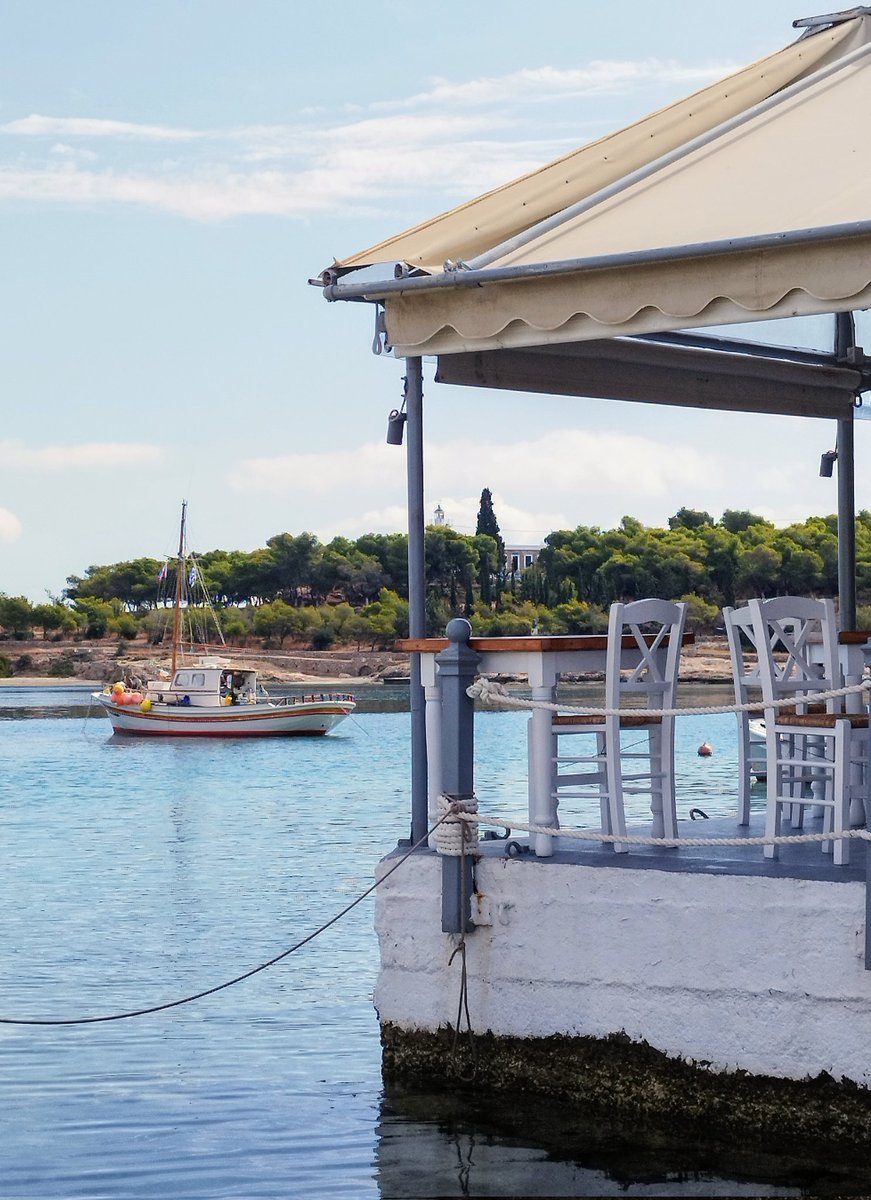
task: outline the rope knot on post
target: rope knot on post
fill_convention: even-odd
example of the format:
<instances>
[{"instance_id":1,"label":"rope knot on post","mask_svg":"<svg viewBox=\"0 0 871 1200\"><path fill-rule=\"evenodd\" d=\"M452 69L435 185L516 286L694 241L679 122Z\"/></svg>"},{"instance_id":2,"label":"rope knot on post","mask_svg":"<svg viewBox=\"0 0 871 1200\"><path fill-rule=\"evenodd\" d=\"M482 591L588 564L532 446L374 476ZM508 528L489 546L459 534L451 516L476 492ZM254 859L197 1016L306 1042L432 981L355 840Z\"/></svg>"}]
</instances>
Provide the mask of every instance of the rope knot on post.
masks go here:
<instances>
[{"instance_id":1,"label":"rope knot on post","mask_svg":"<svg viewBox=\"0 0 871 1200\"><path fill-rule=\"evenodd\" d=\"M437 813L440 823L434 832L436 850L441 855L457 857L474 849L478 842L478 824L463 820L460 814L476 815L478 810L477 798L458 799L444 794L437 799Z\"/></svg>"},{"instance_id":2,"label":"rope knot on post","mask_svg":"<svg viewBox=\"0 0 871 1200\"><path fill-rule=\"evenodd\" d=\"M502 684L483 676L475 680L466 690L466 694L473 700L479 700L483 705L494 704L509 697L507 689Z\"/></svg>"}]
</instances>

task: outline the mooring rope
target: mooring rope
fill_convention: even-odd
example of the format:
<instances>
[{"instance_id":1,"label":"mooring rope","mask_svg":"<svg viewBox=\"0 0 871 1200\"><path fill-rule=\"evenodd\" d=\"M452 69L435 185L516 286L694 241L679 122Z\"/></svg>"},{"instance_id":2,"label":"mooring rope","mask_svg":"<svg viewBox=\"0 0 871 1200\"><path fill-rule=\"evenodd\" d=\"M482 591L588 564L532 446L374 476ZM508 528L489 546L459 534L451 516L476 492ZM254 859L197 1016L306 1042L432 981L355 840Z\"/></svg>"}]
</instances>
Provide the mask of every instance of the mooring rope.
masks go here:
<instances>
[{"instance_id":1,"label":"mooring rope","mask_svg":"<svg viewBox=\"0 0 871 1200\"><path fill-rule=\"evenodd\" d=\"M851 829L838 832L735 838L658 838L635 835L614 835L598 831L549 826L479 814L475 798L458 799L444 795L439 798L439 819L384 874L341 910L293 945L271 958L228 980L177 999L131 1010L102 1015L61 1018L32 1018L0 1017L0 1025L40 1027L85 1025L119 1021L153 1014L182 1006L218 993L242 982L270 968L311 942L347 915L392 875L445 824L476 827L474 836L453 832L445 844L449 847L439 853L466 855L477 843L477 826L486 825L581 841L671 848L678 847L704 847L785 845L843 840L871 840L871 830ZM457 1026L458 1035L461 1013L466 1017L468 1036L472 1033L468 1010L468 998L465 956L465 936L461 940L449 959L449 966L458 952L461 957L461 979ZM475 1048L472 1044L471 1049L474 1063Z\"/></svg>"},{"instance_id":2,"label":"mooring rope","mask_svg":"<svg viewBox=\"0 0 871 1200\"><path fill-rule=\"evenodd\" d=\"M457 1013L451 1052L451 1061L455 1065L459 1050L462 1024L465 1018L465 1030L471 1062L471 1071L462 1077L464 1082L472 1083L477 1073L477 1047L470 1014L468 986L468 972L466 946L465 916L462 915L458 944L450 956L448 966L452 966L455 956L460 955L460 978ZM472 827L459 822L461 833L459 855L461 859L460 868L460 914L466 913L469 899L467 895L466 848L465 832ZM451 814L457 819L460 813L472 814L464 805L471 803L477 808L477 802L457 800L450 804ZM477 842L477 827L474 827L474 837Z\"/></svg>"},{"instance_id":3,"label":"mooring rope","mask_svg":"<svg viewBox=\"0 0 871 1200\"><path fill-rule=\"evenodd\" d=\"M755 712L768 708L795 707L797 699L795 695L768 702L758 701L722 705L675 708L611 708L560 704L539 700L529 700L512 696L503 685L486 677L480 677L466 689L466 693L472 700L479 700L484 706L525 709L542 709L560 713L590 716L615 716L650 717L722 714L726 713ZM818 692L813 690L798 700L816 703L853 694L871 691L871 679L865 679L860 683Z\"/></svg>"},{"instance_id":4,"label":"mooring rope","mask_svg":"<svg viewBox=\"0 0 871 1200\"><path fill-rule=\"evenodd\" d=\"M473 798L461 799L457 797L443 794L438 797L436 811L439 820L439 824L435 834L435 847L440 854L451 856L463 856L468 848L474 848L478 840L477 826L463 823L461 814L477 814L477 800Z\"/></svg>"},{"instance_id":5,"label":"mooring rope","mask_svg":"<svg viewBox=\"0 0 871 1200\"><path fill-rule=\"evenodd\" d=\"M212 995L236 985L273 966L302 948L339 921L371 894L391 875L402 866L416 851L422 847L450 814L446 814L433 824L422 838L415 843L377 880L346 906L312 932L287 949L258 965L226 981L181 998L137 1009L104 1015L63 1018L22 1018L0 1017L0 1025L25 1026L65 1026L104 1023L139 1017L179 1007Z\"/></svg>"},{"instance_id":6,"label":"mooring rope","mask_svg":"<svg viewBox=\"0 0 871 1200\"><path fill-rule=\"evenodd\" d=\"M786 845L843 840L862 840L871 841L871 832L865 828L794 835L761 836L734 838L648 837L640 835L626 835L608 834L601 831L568 827L553 827L512 819L506 819L457 808L455 817L458 821L479 825L487 825L537 834L583 841L604 843L662 847L667 848L681 847L765 846Z\"/></svg>"}]
</instances>

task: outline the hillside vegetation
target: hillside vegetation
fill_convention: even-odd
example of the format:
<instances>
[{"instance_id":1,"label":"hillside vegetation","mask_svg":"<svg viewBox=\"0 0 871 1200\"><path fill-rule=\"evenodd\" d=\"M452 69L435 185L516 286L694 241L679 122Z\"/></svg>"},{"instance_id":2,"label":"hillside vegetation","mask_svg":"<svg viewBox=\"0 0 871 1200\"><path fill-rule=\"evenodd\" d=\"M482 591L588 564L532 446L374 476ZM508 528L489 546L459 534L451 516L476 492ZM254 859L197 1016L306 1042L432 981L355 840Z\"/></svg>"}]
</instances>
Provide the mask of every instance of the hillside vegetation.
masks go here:
<instances>
[{"instance_id":1,"label":"hillside vegetation","mask_svg":"<svg viewBox=\"0 0 871 1200\"><path fill-rule=\"evenodd\" d=\"M706 513L683 508L670 519L666 528L649 527L627 515L614 530L587 526L550 533L536 563L514 575L505 568L503 545L494 519L489 533L461 534L443 525L426 531L427 623L429 634L439 634L453 615L465 615L480 635L556 634L598 631L607 627L607 609L614 600L656 596L689 602L691 627L703 633L718 628L721 608L753 596L784 594L836 595L837 589L837 522L835 516L813 517L783 529L748 511L726 511L718 521ZM215 619L228 643L242 646L383 649L408 632L407 537L403 534L369 534L354 540L336 538L326 544L305 532L279 534L254 551L213 550L197 555L198 570L210 596ZM128 562L89 566L82 576L70 577L62 596L34 606L25 598L0 594L0 629L7 643L32 639L94 641L109 638L157 645L166 640L166 612L174 591L175 564L140 557ZM871 513L863 510L857 517L857 593L861 604L871 602ZM189 617L200 618L206 642L216 640L211 612L190 610ZM859 625L871 623L871 610L862 610Z\"/></svg>"}]
</instances>

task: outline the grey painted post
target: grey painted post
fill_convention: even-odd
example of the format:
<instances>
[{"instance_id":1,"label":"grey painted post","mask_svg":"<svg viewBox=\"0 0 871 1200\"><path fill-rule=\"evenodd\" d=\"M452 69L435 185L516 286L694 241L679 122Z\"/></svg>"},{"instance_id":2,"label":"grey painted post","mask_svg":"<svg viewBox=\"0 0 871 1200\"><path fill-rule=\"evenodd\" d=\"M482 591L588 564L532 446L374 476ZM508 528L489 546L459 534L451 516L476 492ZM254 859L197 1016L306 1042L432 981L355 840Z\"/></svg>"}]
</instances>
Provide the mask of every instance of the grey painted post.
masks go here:
<instances>
[{"instance_id":1,"label":"grey painted post","mask_svg":"<svg viewBox=\"0 0 871 1200\"><path fill-rule=\"evenodd\" d=\"M865 903L865 970L871 970L871 842L865 841L866 882ZM871 813L871 765L867 765L865 772L865 792L864 797L866 821ZM866 676L871 668L871 639L863 647L863 652ZM871 728L869 728L868 739L868 764L871 764Z\"/></svg>"},{"instance_id":2,"label":"grey painted post","mask_svg":"<svg viewBox=\"0 0 871 1200\"><path fill-rule=\"evenodd\" d=\"M837 419L838 564L839 616L841 630L854 630L856 626L856 549L854 420L852 412L849 417ZM851 312L835 314L835 352L837 360L842 363L849 361L850 352L856 349L855 321Z\"/></svg>"},{"instance_id":3,"label":"grey painted post","mask_svg":"<svg viewBox=\"0 0 871 1200\"><path fill-rule=\"evenodd\" d=\"M422 359L409 357L406 361L407 461L408 555L409 637L420 638L426 636L425 597L425 546L423 443L423 398ZM411 760L411 840L413 845L425 837L428 827L428 804L425 701L421 678L421 662L419 653L412 653L410 664Z\"/></svg>"},{"instance_id":4,"label":"grey painted post","mask_svg":"<svg viewBox=\"0 0 871 1200\"><path fill-rule=\"evenodd\" d=\"M437 655L442 701L442 793L460 799L471 799L474 794L474 703L465 692L477 674L479 655L468 646L472 627L466 619L456 618L448 623L446 632L451 645ZM471 855L458 856L446 855L442 857L442 931L453 933L467 932L474 928L471 921L471 899L474 888L473 862Z\"/></svg>"},{"instance_id":5,"label":"grey painted post","mask_svg":"<svg viewBox=\"0 0 871 1200\"><path fill-rule=\"evenodd\" d=\"M837 461L838 507L838 573L840 626L842 630L856 630L856 547L855 492L854 419L852 415L838 420Z\"/></svg>"}]
</instances>

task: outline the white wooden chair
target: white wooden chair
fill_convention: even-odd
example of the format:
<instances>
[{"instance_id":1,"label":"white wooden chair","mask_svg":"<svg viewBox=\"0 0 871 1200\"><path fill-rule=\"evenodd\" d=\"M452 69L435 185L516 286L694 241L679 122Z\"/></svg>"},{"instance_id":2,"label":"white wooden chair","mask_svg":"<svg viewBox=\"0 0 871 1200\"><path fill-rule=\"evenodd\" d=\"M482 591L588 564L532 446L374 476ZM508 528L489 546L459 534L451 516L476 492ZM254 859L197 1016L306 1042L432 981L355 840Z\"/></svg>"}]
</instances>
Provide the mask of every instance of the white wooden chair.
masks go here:
<instances>
[{"instance_id":1,"label":"white wooden chair","mask_svg":"<svg viewBox=\"0 0 871 1200\"><path fill-rule=\"evenodd\" d=\"M555 808L560 799L598 797L604 834L626 835L624 795L649 792L653 819L652 836L677 837L674 773L674 715L634 716L626 700L644 709L674 709L679 663L688 605L650 598L627 604L614 603L610 610L606 662L605 709L626 710L612 716L557 714L552 720L554 753L553 796ZM584 735L595 739L590 753L564 753L559 743L566 737ZM627 648L641 658L636 668L621 674L621 653ZM623 730L645 738L644 748L620 746ZM615 852L627 851L628 846L614 843Z\"/></svg>"},{"instance_id":2,"label":"white wooden chair","mask_svg":"<svg viewBox=\"0 0 871 1200\"><path fill-rule=\"evenodd\" d=\"M736 712L738 728L739 771L738 778L738 803L739 825L749 825L751 793L754 771L765 777L766 752L758 743L751 740L750 722L764 718L758 650L756 646L752 612L748 604L740 608L724 606L723 613L735 694L736 706L758 702L758 708Z\"/></svg>"},{"instance_id":3,"label":"white wooden chair","mask_svg":"<svg viewBox=\"0 0 871 1200\"><path fill-rule=\"evenodd\" d=\"M726 605L723 613L734 687L736 704L743 705L758 699L761 705L758 710L737 712L739 762L738 767L738 805L740 825L749 825L752 778L752 752L750 732L750 720L763 716L758 654L754 638L752 613L748 606L737 609Z\"/></svg>"},{"instance_id":4,"label":"white wooden chair","mask_svg":"<svg viewBox=\"0 0 871 1200\"><path fill-rule=\"evenodd\" d=\"M841 686L837 631L833 601L800 597L779 597L767 600L749 600L753 623L753 639L759 653L759 671L765 714L767 757L766 836L779 836L784 809L790 811L793 827L801 827L804 807L823 806L824 832L840 833L850 827L851 761L858 760L865 737L853 739L853 730L869 728L867 715L844 712L843 698L831 698L822 705L813 696ZM834 861L838 866L849 861L849 841L837 839L822 845L824 849L833 844ZM776 858L778 847L765 846L765 857ZM775 707L775 702L790 699L794 702L786 707Z\"/></svg>"}]
</instances>

